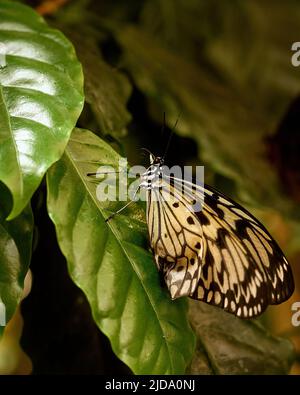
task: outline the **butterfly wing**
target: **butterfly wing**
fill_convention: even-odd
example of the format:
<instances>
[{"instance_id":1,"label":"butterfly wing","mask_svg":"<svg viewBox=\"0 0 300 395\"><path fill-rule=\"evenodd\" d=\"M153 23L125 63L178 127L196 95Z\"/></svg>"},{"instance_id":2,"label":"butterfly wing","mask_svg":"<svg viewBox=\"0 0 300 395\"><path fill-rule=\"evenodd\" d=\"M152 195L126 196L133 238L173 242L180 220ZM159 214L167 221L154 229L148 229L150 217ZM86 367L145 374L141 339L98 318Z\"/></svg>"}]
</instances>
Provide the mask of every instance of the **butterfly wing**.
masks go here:
<instances>
[{"instance_id":1,"label":"butterfly wing","mask_svg":"<svg viewBox=\"0 0 300 395\"><path fill-rule=\"evenodd\" d=\"M149 200L148 215L149 234L157 265L164 273L166 283L173 298L188 296L222 308L242 318L250 318L261 314L269 304L278 304L289 298L295 288L290 267L280 248L262 224L246 210L230 199L208 186L204 188L188 182L165 176L161 189L149 192L156 194L154 201ZM203 210L194 212L194 203L204 198Z\"/></svg>"},{"instance_id":2,"label":"butterfly wing","mask_svg":"<svg viewBox=\"0 0 300 395\"><path fill-rule=\"evenodd\" d=\"M201 275L202 250L201 235L201 227L189 201L177 198L176 194L169 194L169 188L167 182L162 189L152 189L148 192L147 205L147 218L150 242L158 269L163 271L167 286L173 299L183 296L189 296L195 292ZM185 214L189 212L188 216Z\"/></svg>"},{"instance_id":3,"label":"butterfly wing","mask_svg":"<svg viewBox=\"0 0 300 395\"><path fill-rule=\"evenodd\" d=\"M210 187L206 186L204 193L204 206L202 211L197 214L202 227L203 235L206 245L206 251L203 261L202 275L197 288L192 297L220 307L243 318L249 318L261 314L269 304L279 304L288 299L294 291L294 283L291 269L284 255L278 245L263 225L252 215L239 205Z\"/></svg>"}]
</instances>

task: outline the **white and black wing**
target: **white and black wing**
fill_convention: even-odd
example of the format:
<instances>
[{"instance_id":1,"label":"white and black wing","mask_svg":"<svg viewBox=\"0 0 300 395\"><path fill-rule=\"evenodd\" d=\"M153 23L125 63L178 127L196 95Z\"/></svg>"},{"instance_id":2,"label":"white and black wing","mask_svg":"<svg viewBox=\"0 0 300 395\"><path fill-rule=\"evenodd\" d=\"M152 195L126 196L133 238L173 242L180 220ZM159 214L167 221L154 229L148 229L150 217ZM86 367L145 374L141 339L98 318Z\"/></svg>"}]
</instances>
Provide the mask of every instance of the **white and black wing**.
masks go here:
<instances>
[{"instance_id":1,"label":"white and black wing","mask_svg":"<svg viewBox=\"0 0 300 395\"><path fill-rule=\"evenodd\" d=\"M151 245L159 269L163 270L166 283L173 298L188 296L219 307L242 318L250 318L261 314L269 304L278 304L289 298L295 288L291 269L280 248L262 224L246 210L232 200L208 186L204 188L185 181L170 177L164 177L161 188L149 191L147 215ZM204 194L204 201L202 210L198 212L193 209L197 199L201 200ZM182 195L183 185L185 189Z\"/></svg>"},{"instance_id":2,"label":"white and black wing","mask_svg":"<svg viewBox=\"0 0 300 395\"><path fill-rule=\"evenodd\" d=\"M276 242L262 224L246 210L232 200L219 193L206 185L204 193L204 208L197 215L202 228L204 248L205 252L202 265L202 274L197 287L192 297L220 307L243 318L249 318L261 314L269 304L279 304L288 299L294 291L294 283L291 269L283 253Z\"/></svg>"},{"instance_id":3,"label":"white and black wing","mask_svg":"<svg viewBox=\"0 0 300 395\"><path fill-rule=\"evenodd\" d=\"M195 292L201 275L202 248L201 237L198 235L201 230L196 214L189 210L192 206L191 202L185 199L179 199L175 191L169 194L170 190L169 185L165 184L161 189L153 189L148 192L147 207L147 218L150 242L158 268L163 271L167 286L173 299L183 296L189 296ZM186 215L188 211L191 215Z\"/></svg>"}]
</instances>

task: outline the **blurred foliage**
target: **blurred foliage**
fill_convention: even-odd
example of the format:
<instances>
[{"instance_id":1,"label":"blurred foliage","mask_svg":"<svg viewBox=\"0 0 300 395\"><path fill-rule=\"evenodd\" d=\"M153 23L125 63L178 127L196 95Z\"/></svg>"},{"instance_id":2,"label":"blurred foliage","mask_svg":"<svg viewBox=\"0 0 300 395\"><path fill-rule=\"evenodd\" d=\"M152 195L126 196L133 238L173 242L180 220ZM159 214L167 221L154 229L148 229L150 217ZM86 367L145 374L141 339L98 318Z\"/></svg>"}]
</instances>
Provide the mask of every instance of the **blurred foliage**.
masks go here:
<instances>
[{"instance_id":1,"label":"blurred foliage","mask_svg":"<svg viewBox=\"0 0 300 395\"><path fill-rule=\"evenodd\" d=\"M300 69L291 65L291 44L299 38L300 4L294 0L284 2L261 0L210 0L133 0L129 3L123 0L108 1L76 0L68 2L53 0L53 6L44 6L45 2L31 0L26 2L47 16L49 23L63 31L74 44L84 72L86 104L78 122L78 127L90 128L123 154L127 153L133 165L141 162L140 147L145 146L158 154L163 151L170 130L179 119L168 155L169 164L204 164L209 182L239 200L257 215L266 225L285 251L289 252L295 275L296 291L292 299L280 306L270 308L260 320L273 333L291 338L299 355L299 331L291 327L291 303L300 299L299 288L300 281L299 264L300 237L299 224L300 135L298 117L300 110ZM210 306L191 303L191 321L197 336L197 350L189 370L193 373L222 374L268 373L279 374L288 372L294 357L293 350L289 341L271 335L256 322L242 321ZM72 230L68 229L66 237L58 233L59 244L67 257L72 278L83 290L91 305L96 322L111 337L114 351L136 371L136 362L117 347L111 328L105 330L97 312L97 292L91 292L85 281L91 281L81 267L80 241L72 246ZM58 184L52 182L50 202L50 211L58 229L66 218L62 213L64 197L58 206L55 220L53 197L65 192L56 190ZM43 359L34 346L35 338L26 330L24 341L39 362ZM68 169L65 157L49 173L59 179ZM85 166L90 159L86 158L86 148L82 147L75 158ZM161 129L164 110L168 128L162 136ZM27 304L27 316L30 323L30 306L36 301L28 299ZM140 210L135 208L128 212L134 215ZM80 193L88 195L88 187ZM295 364L294 374L300 372ZM52 240L54 250L59 248ZM73 252L80 254L71 259ZM39 231L45 232L44 224Z\"/></svg>"},{"instance_id":2,"label":"blurred foliage","mask_svg":"<svg viewBox=\"0 0 300 395\"><path fill-rule=\"evenodd\" d=\"M181 1L167 2L163 5L170 4L165 13L159 13L160 29L154 31L154 38L149 33L151 22L146 23L146 27L128 25L118 28L116 35L124 52L123 65L130 70L133 79L147 97L153 114L158 120L161 115L161 108L165 108L170 127L181 112L180 121L176 129L179 133L193 137L198 144L202 160L209 165L217 172L234 180L236 184L238 195L246 202L256 205L275 208L290 217L296 217L298 205L282 191L277 168L271 164L268 154L267 137L276 132L276 127L293 99L299 91L300 80L299 71L290 64L290 44L296 35L300 14L287 5L276 5L268 10L268 18L261 21L259 17L266 14L263 2L210 2L204 11L194 3L194 10ZM195 18L202 27L202 20L209 20L212 27L218 24L213 18L222 19L218 32L208 32L205 40L203 31L194 33L202 44L197 46L197 39L186 37L184 26L193 26ZM283 38L282 31L278 36L271 35L274 27L286 24L288 19L289 26ZM198 58L192 48L189 56L182 50L183 42L192 43L198 50ZM176 23L177 19L186 22L183 27ZM151 2L151 11L160 2ZM172 39L163 41L169 31ZM213 9L217 14L212 18L207 19L206 15L213 15ZM294 16L290 21L288 15Z\"/></svg>"}]
</instances>

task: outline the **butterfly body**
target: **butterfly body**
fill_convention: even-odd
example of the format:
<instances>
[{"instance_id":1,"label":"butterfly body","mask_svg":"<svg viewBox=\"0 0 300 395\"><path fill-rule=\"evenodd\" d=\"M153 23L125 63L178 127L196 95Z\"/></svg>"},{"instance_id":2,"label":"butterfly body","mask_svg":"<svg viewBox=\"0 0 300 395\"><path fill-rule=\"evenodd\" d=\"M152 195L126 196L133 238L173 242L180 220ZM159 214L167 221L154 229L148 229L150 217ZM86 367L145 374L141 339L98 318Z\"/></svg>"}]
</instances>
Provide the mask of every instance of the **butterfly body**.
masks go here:
<instances>
[{"instance_id":1,"label":"butterfly body","mask_svg":"<svg viewBox=\"0 0 300 395\"><path fill-rule=\"evenodd\" d=\"M150 243L158 270L162 271L167 286L173 299L184 296L188 296L219 307L242 318L252 318L262 313L269 304L278 304L289 298L295 288L291 269L281 250L265 228L253 215L232 200L208 186L202 186L168 175L164 172L163 159L150 155L151 164L141 178L140 187L147 190L147 220Z\"/></svg>"}]
</instances>

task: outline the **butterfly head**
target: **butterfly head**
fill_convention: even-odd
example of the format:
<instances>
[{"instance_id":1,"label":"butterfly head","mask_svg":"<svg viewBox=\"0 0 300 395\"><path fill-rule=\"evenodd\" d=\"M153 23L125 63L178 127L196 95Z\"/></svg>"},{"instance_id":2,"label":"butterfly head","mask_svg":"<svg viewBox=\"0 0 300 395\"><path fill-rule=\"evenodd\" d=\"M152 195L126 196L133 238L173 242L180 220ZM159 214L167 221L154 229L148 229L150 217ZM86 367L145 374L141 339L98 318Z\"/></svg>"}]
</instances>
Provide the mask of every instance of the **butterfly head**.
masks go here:
<instances>
[{"instance_id":1,"label":"butterfly head","mask_svg":"<svg viewBox=\"0 0 300 395\"><path fill-rule=\"evenodd\" d=\"M151 165L155 165L162 166L164 163L164 158L159 156L154 156L151 152L150 154L150 163Z\"/></svg>"}]
</instances>

